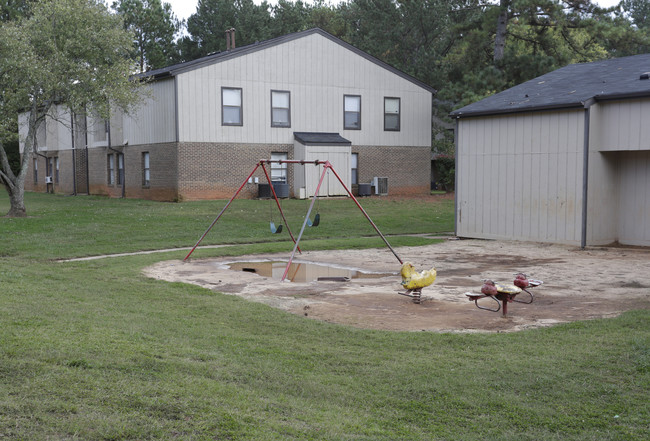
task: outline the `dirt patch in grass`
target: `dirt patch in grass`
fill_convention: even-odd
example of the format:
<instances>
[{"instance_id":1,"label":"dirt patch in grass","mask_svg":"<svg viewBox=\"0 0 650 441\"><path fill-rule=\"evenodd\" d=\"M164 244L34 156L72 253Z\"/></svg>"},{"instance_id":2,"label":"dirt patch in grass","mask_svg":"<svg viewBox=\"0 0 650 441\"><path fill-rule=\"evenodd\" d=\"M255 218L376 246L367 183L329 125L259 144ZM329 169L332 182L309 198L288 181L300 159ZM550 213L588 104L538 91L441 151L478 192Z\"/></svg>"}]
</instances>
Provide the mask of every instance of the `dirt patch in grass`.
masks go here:
<instances>
[{"instance_id":1,"label":"dirt patch in grass","mask_svg":"<svg viewBox=\"0 0 650 441\"><path fill-rule=\"evenodd\" d=\"M436 282L422 291L422 304L414 304L410 298L396 294L400 289L399 263L387 249L324 251L303 252L297 259L303 262L331 264L357 269L395 274L386 277L354 279L348 282L319 282L301 283L281 282L252 273L227 270L227 262L267 259L272 260L287 260L290 254L243 256L237 258L197 259L186 262L176 261L161 262L144 270L148 276L164 280L192 283L217 291L264 303L304 317L363 328L389 330L455 332L499 332L514 331L572 321L615 316L626 310L650 308L650 248L597 247L584 250L574 247L534 243L471 240L450 240L443 243L429 246L396 249L402 260L412 262L419 271L436 266L438 276ZM466 297L465 292L479 292L483 279L492 279L498 282L511 283L516 272L524 272L532 278L543 280L544 284L533 290L535 298L533 304L509 303L507 318L499 312L480 310ZM489 298L479 302L491 307Z\"/></svg>"}]
</instances>

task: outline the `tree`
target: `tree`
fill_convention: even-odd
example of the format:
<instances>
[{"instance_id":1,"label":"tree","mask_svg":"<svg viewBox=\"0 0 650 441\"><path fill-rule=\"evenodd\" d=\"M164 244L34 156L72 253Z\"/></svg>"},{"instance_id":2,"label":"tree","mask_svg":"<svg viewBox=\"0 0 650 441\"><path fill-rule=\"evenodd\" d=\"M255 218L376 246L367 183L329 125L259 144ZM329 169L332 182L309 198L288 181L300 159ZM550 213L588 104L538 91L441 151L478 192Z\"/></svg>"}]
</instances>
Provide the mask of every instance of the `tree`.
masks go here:
<instances>
[{"instance_id":1,"label":"tree","mask_svg":"<svg viewBox=\"0 0 650 441\"><path fill-rule=\"evenodd\" d=\"M0 22L4 22L14 20L18 18L26 15L29 9L31 3L32 3L36 0L0 0Z\"/></svg>"},{"instance_id":2,"label":"tree","mask_svg":"<svg viewBox=\"0 0 650 441\"><path fill-rule=\"evenodd\" d=\"M232 28L236 28L236 42L238 46L245 45L271 38L270 25L271 21L270 8L267 2L263 1L260 5L256 5L252 0L198 0L196 13L190 16L187 21L187 28L188 36L182 38L179 43L181 59L187 61L202 57L212 53L222 51L226 49L225 31Z\"/></svg>"},{"instance_id":3,"label":"tree","mask_svg":"<svg viewBox=\"0 0 650 441\"><path fill-rule=\"evenodd\" d=\"M140 72L150 69L162 68L171 64L178 59L178 50L174 40L176 35L180 28L181 24L172 11L169 3L161 3L161 0L120 0L113 2L112 7L122 16L125 28L132 32L134 36L133 46L138 58Z\"/></svg>"},{"instance_id":4,"label":"tree","mask_svg":"<svg viewBox=\"0 0 650 441\"><path fill-rule=\"evenodd\" d=\"M98 0L43 0L34 3L28 17L5 23L0 29L0 180L9 194L10 202L9 216L25 216L24 195L25 177L32 154L38 149L36 133L43 122L50 117L53 106L63 104L72 112L82 114L88 106L103 118L108 118L113 107L128 111L139 102L142 90L139 84L129 79L134 63L130 57L132 38L123 28L121 20L113 14ZM20 170L16 173L11 169L4 144L16 135L13 129L18 113L28 111L28 124Z\"/></svg>"}]
</instances>

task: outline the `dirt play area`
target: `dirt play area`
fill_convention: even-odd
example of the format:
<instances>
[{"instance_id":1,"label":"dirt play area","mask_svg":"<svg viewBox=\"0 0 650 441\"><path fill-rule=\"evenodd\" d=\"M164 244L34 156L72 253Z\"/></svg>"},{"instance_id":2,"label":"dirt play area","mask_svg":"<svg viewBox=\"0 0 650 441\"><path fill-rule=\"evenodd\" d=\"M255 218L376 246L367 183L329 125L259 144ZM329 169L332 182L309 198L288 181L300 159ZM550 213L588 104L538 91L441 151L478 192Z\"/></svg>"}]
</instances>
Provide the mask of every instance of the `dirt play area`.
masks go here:
<instances>
[{"instance_id":1,"label":"dirt play area","mask_svg":"<svg viewBox=\"0 0 650 441\"><path fill-rule=\"evenodd\" d=\"M145 269L147 275L158 279L191 283L216 291L263 303L311 319L371 329L448 332L508 332L572 321L615 316L626 310L650 308L650 248L596 247L581 250L576 247L535 243L450 239L441 244L419 247L405 247L395 249L402 260L412 262L418 271L435 267L438 273L436 283L422 290L422 304L415 304L410 298L396 294L401 290L400 264L388 249L321 251L305 251L294 260L300 263L317 263L378 273L372 277L354 278L349 281L282 282L266 275L229 269L230 262L247 262L265 260L286 262L290 254L243 256L236 258L202 259L193 257L188 261L164 261ZM480 293L483 278L511 284L516 272L525 272L529 277L544 281L543 285L533 289L534 303L508 303L508 316L504 318L501 313L478 309L466 296L466 292ZM495 306L494 300L484 299L478 302L490 307Z\"/></svg>"}]
</instances>

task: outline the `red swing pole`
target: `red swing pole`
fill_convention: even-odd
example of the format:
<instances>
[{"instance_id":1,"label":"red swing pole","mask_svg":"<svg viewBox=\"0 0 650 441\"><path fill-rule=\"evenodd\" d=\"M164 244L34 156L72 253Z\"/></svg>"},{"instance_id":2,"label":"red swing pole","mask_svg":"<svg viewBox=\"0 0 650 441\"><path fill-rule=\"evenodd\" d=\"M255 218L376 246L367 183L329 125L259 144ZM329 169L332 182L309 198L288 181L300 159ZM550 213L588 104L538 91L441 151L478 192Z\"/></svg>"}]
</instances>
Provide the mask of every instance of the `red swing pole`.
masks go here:
<instances>
[{"instance_id":1,"label":"red swing pole","mask_svg":"<svg viewBox=\"0 0 650 441\"><path fill-rule=\"evenodd\" d=\"M253 175L258 168L259 168L260 164L258 163L253 170L235 193L221 211L205 232L184 259L183 261L186 261L198 246L212 228L223 214L232 202L237 196L241 191L248 181Z\"/></svg>"},{"instance_id":2,"label":"red swing pole","mask_svg":"<svg viewBox=\"0 0 650 441\"><path fill-rule=\"evenodd\" d=\"M403 263L402 259L398 255L378 228L354 196L334 169L328 161L328 165L343 187L372 226L382 239L387 246L397 259L401 265Z\"/></svg>"},{"instance_id":3,"label":"red swing pole","mask_svg":"<svg viewBox=\"0 0 650 441\"><path fill-rule=\"evenodd\" d=\"M264 164L265 160L261 160L258 165L261 165L276 203L279 210L284 223L294 243L297 247L297 243L292 233L284 214L278 199L270 178L268 173ZM301 254L301 251L298 247L298 250ZM279 162L282 163L282 161Z\"/></svg>"},{"instance_id":4,"label":"red swing pole","mask_svg":"<svg viewBox=\"0 0 650 441\"><path fill-rule=\"evenodd\" d=\"M306 227L308 221L315 202L318 196L320 188L325 176L327 171L331 166L328 161L314 161L314 164L317 165L324 164L324 169L316 189L315 194L310 204L308 211L306 215L302 226L293 250L286 267L283 275L281 281L284 281L286 278L300 240Z\"/></svg>"}]
</instances>

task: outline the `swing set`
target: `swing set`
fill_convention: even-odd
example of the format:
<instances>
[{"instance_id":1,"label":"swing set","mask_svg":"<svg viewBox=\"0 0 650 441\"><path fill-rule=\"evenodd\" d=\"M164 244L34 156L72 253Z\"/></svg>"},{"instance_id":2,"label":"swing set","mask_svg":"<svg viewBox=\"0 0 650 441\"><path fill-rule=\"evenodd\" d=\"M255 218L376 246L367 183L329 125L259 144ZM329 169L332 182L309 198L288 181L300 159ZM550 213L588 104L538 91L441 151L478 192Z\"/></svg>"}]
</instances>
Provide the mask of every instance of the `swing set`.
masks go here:
<instances>
[{"instance_id":1,"label":"swing set","mask_svg":"<svg viewBox=\"0 0 650 441\"><path fill-rule=\"evenodd\" d=\"M331 171L360 210L396 258L400 264L404 264L402 260L391 246L387 240L354 196L334 169L329 161L315 160L310 161L304 160L279 160L261 159L251 172L197 242L184 259L187 260L241 191L257 170L261 167L265 175L278 209L280 213L283 223L276 226L272 219L270 223L271 234L280 234L283 230L284 225L294 243L294 247L281 280L285 280L290 267L296 252L301 252L299 245L300 240L304 232L306 227L317 227L320 223L320 214L318 211L312 221L310 216L318 197L321 186L327 173ZM269 175L266 165L270 165L275 163L280 164L296 164L303 165L312 164L317 166L323 164L323 171L317 186L300 231L297 238L295 238L288 224L285 216Z\"/></svg>"}]
</instances>

